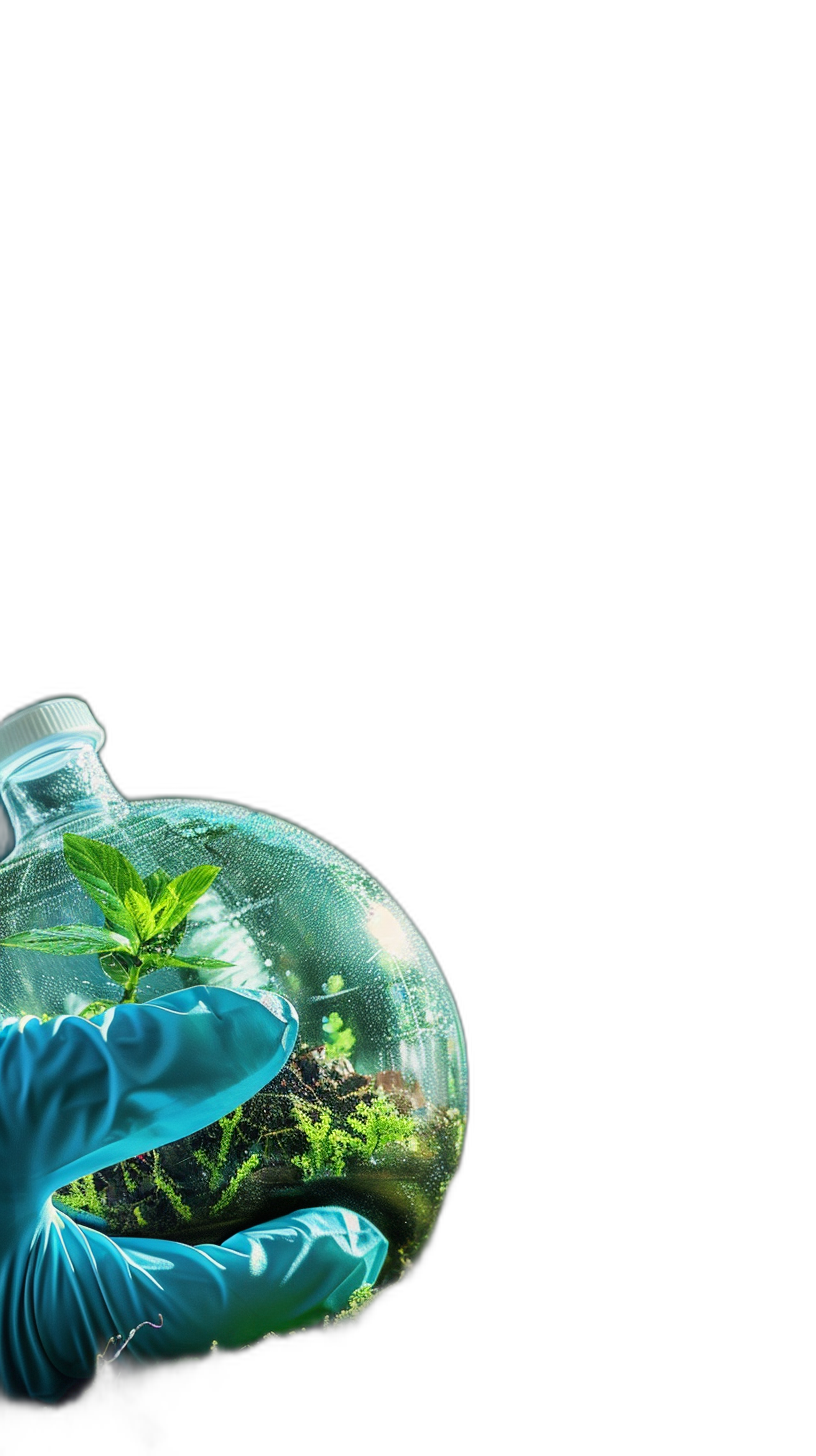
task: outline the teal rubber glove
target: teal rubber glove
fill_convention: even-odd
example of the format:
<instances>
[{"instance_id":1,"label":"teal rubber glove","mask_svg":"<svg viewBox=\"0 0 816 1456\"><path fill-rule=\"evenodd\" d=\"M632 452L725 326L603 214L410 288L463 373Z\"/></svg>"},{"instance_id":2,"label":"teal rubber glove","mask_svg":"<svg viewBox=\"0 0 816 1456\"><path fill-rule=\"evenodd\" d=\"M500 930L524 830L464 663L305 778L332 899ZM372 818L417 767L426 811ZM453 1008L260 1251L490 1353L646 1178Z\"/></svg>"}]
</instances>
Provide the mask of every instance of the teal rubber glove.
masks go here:
<instances>
[{"instance_id":1,"label":"teal rubber glove","mask_svg":"<svg viewBox=\"0 0 816 1456\"><path fill-rule=\"evenodd\" d=\"M0 1023L0 1382L7 1393L53 1401L92 1376L106 1346L138 1361L207 1351L213 1343L240 1347L268 1333L303 1327L343 1308L356 1288L376 1280L385 1256L387 1241L367 1220L340 1208L313 1208L251 1228L221 1243L192 1246L152 1239L110 1238L55 1209L50 1194L66 1183L194 1132L220 1118L267 1084L286 1062L297 1036L296 1012L280 998L198 986L139 1005L120 1005L87 1021L72 1015L41 1023L34 1017Z\"/></svg>"}]
</instances>

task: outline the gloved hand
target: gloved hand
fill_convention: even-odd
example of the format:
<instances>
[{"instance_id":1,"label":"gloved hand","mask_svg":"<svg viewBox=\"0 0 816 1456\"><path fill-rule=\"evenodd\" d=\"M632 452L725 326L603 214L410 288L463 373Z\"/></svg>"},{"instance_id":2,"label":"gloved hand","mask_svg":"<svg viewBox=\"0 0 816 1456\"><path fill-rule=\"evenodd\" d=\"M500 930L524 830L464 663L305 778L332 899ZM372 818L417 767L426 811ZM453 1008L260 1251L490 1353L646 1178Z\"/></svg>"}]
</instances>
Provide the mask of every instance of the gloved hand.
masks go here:
<instances>
[{"instance_id":1,"label":"gloved hand","mask_svg":"<svg viewBox=\"0 0 816 1456\"><path fill-rule=\"evenodd\" d=\"M99 1353L116 1338L124 1357L141 1361L208 1350L213 1342L238 1347L271 1332L301 1327L343 1308L356 1287L376 1281L386 1253L386 1239L366 1220L340 1208L314 1208L253 1227L220 1244L190 1245L144 1238L112 1238L79 1224L52 1205L51 1192L70 1181L192 1133L222 1117L269 1082L282 1068L294 1045L298 1024L293 1008L283 999L197 986L139 1005L124 1004L88 1020L67 1016L43 1023L32 1017L0 1023L0 1382L7 1392L51 1401L94 1374Z\"/></svg>"}]
</instances>

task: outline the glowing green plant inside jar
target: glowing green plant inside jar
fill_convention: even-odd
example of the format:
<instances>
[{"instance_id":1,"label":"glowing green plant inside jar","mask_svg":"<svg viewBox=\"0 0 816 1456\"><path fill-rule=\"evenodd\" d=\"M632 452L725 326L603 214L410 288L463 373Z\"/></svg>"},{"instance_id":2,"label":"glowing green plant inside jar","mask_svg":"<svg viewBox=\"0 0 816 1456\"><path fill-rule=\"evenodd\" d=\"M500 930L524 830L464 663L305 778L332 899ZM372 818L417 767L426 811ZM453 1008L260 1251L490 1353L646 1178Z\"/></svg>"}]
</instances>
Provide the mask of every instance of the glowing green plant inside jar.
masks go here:
<instances>
[{"instance_id":1,"label":"glowing green plant inside jar","mask_svg":"<svg viewBox=\"0 0 816 1456\"><path fill-rule=\"evenodd\" d=\"M97 999L88 1003L79 1013L87 1018L117 1004L135 1001L140 980L154 971L167 968L191 971L210 971L229 968L232 963L204 956L182 956L176 953L185 933L189 912L207 891L219 873L218 867L203 864L173 879L159 868L143 880L129 860L116 847L67 832L63 839L64 858L69 869L105 916L104 925L82 924L63 925L20 932L1 941L4 946L66 956L97 954L100 966L111 981L122 988L118 1000Z\"/></svg>"}]
</instances>

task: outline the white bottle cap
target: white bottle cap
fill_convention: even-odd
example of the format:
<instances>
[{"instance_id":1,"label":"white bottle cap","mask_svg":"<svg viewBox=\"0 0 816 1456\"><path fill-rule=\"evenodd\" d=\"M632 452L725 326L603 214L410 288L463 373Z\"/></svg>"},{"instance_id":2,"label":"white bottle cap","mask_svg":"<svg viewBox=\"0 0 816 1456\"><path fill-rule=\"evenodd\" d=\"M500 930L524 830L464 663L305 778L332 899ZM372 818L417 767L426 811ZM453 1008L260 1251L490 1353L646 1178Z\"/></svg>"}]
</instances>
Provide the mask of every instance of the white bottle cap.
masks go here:
<instances>
[{"instance_id":1,"label":"white bottle cap","mask_svg":"<svg viewBox=\"0 0 816 1456\"><path fill-rule=\"evenodd\" d=\"M105 732L83 699L63 697L39 702L13 713L0 722L0 766L30 745L67 734L90 739L98 750L105 741Z\"/></svg>"}]
</instances>

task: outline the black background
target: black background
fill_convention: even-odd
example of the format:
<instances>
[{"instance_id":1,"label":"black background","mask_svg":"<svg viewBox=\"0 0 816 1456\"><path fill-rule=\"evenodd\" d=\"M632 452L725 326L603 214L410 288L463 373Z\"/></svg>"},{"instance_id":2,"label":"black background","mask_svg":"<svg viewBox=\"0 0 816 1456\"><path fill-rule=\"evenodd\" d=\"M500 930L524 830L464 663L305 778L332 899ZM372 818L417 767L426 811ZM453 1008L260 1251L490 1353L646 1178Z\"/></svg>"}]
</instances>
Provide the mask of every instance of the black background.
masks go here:
<instances>
[{"instance_id":1,"label":"black background","mask_svg":"<svg viewBox=\"0 0 816 1456\"><path fill-rule=\"evenodd\" d=\"M306 1446L324 1436L391 1450L395 1443L423 1445L428 1395L451 1402L496 1339L502 1251L487 1243L495 1194L485 1175L484 1075L498 1029L490 986L501 977L501 952L491 933L490 866L495 787L490 736L495 685L482 644L463 641L456 606L398 631L372 624L372 614L350 618L331 602L308 624L286 620L271 604L225 618L214 611L211 631L192 618L174 625L160 613L145 632L55 633L26 653L24 666L8 665L0 691L0 719L38 700L64 696L83 698L107 733L101 763L127 799L181 796L242 804L284 818L333 844L379 879L424 935L459 1005L471 1073L468 1132L462 1163L431 1247L410 1284L389 1294L346 1336L284 1342L177 1376L99 1414L120 1445L133 1437L134 1447L229 1433L236 1408L242 1421L265 1421L270 1442L302 1430ZM40 1418L67 1432L73 1412Z\"/></svg>"}]
</instances>

